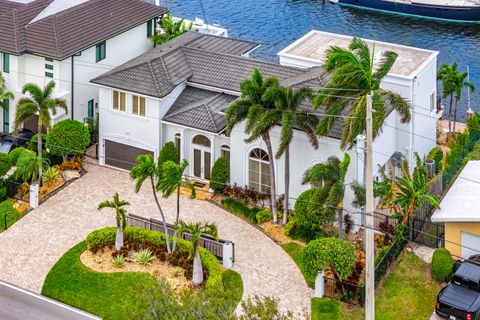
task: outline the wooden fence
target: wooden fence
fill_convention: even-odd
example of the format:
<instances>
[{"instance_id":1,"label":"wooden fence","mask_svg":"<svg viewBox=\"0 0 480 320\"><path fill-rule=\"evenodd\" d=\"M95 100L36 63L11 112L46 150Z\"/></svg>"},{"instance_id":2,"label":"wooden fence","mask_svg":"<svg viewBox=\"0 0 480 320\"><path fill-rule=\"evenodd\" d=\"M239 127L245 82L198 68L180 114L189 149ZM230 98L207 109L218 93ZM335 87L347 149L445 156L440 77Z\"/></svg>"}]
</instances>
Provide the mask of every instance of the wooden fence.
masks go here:
<instances>
[{"instance_id":1,"label":"wooden fence","mask_svg":"<svg viewBox=\"0 0 480 320\"><path fill-rule=\"evenodd\" d=\"M138 216L131 214L128 215L127 223L129 226L133 226L145 229L159 232L164 233L163 222L155 219L150 219ZM213 238L205 235L200 238L200 245L215 255L220 262L223 262L223 249L224 243L229 242L229 241L221 239L217 241ZM167 231L170 236L173 236L174 232L174 226L167 223ZM187 233L182 233L182 239L189 241L191 241L191 235ZM231 242L233 250L232 261L233 263L235 260L235 247L233 242Z\"/></svg>"}]
</instances>

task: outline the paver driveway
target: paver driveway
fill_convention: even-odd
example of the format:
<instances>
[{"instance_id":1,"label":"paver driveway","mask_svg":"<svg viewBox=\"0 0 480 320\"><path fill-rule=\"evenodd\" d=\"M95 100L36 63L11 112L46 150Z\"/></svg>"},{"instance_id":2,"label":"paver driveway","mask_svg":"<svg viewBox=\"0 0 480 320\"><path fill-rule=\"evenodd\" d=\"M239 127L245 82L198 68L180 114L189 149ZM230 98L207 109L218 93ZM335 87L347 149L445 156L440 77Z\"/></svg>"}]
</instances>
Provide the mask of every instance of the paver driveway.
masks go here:
<instances>
[{"instance_id":1,"label":"paver driveway","mask_svg":"<svg viewBox=\"0 0 480 320\"><path fill-rule=\"evenodd\" d=\"M89 232L102 227L114 225L114 214L105 210L100 213L96 209L98 203L111 197L116 190L120 196L131 203L130 212L142 216L159 218L150 190L147 186L138 194L134 194L134 186L127 173L88 164L88 174L65 188L0 235L0 278L40 293L46 275L58 259L71 247L85 239ZM307 287L302 275L290 257L277 245L261 232L247 223L210 203L181 197L182 218L186 220L215 222L219 229L220 237L234 241L236 248L236 262L233 269L242 274L246 295L256 294L268 296L275 296L279 298L281 308L296 311L309 307L312 290ZM172 222L175 216L175 198L161 200L168 220Z\"/></svg>"}]
</instances>

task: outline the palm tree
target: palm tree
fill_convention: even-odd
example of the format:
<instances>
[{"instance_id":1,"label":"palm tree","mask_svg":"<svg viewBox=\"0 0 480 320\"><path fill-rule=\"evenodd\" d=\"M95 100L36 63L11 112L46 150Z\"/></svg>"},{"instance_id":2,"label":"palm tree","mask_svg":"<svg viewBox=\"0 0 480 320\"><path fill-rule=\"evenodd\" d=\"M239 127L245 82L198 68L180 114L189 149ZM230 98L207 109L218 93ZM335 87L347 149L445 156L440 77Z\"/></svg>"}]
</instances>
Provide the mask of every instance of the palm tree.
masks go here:
<instances>
[{"instance_id":1,"label":"palm tree","mask_svg":"<svg viewBox=\"0 0 480 320\"><path fill-rule=\"evenodd\" d=\"M180 207L180 193L181 187L185 187L191 189L191 199L195 198L196 194L194 185L185 179L183 178L185 170L189 165L187 161L183 160L181 164L178 164L172 161L165 162L162 166L162 176L158 182L157 189L163 193L163 197L166 198L170 197L176 191L177 201L177 210L175 224L179 223ZM175 230L173 241L172 252L175 252L176 248L177 233Z\"/></svg>"},{"instance_id":2,"label":"palm tree","mask_svg":"<svg viewBox=\"0 0 480 320\"><path fill-rule=\"evenodd\" d=\"M55 87L55 83L52 79L42 90L38 85L32 83L28 83L23 86L22 91L23 94L27 94L31 97L24 97L19 100L16 109L16 114L14 124L15 132L19 128L24 121L33 115L38 114L38 129L37 152L40 157L42 154L42 127L48 130L51 128L52 116L56 114L57 108L63 108L67 113L67 105L65 99L53 98L51 96ZM41 169L38 174L41 182L42 172Z\"/></svg>"},{"instance_id":3,"label":"palm tree","mask_svg":"<svg viewBox=\"0 0 480 320\"><path fill-rule=\"evenodd\" d=\"M463 89L464 88L468 88L472 91L475 89L474 84L468 81L466 81L468 76L467 72L460 73L462 72L457 72L454 79L453 86L454 84L455 94L455 105L454 109L453 128L453 132L456 132L456 119L458 106L458 102L460 101Z\"/></svg>"},{"instance_id":4,"label":"palm tree","mask_svg":"<svg viewBox=\"0 0 480 320\"><path fill-rule=\"evenodd\" d=\"M193 257L193 284L195 287L203 283L203 269L201 260L200 255L200 239L202 235L208 235L213 237L218 241L218 230L216 225L205 222L191 223L180 221L175 225L175 230L181 234L184 233L189 233L191 236L191 240L193 245L189 257L191 260Z\"/></svg>"},{"instance_id":5,"label":"palm tree","mask_svg":"<svg viewBox=\"0 0 480 320\"><path fill-rule=\"evenodd\" d=\"M315 130L318 124L318 117L311 114L304 110L302 112L300 109L301 104L307 99L311 97L312 93L311 89L304 87L297 90L290 87L287 88L274 86L266 90L265 97L268 100L273 100L277 109L279 120L281 127L280 144L275 156L278 160L284 153L285 157L285 190L284 211L282 224L286 225L288 216L289 200L290 172L290 145L292 141L295 128L299 128L305 133L309 140L311 145L318 150L318 139Z\"/></svg>"},{"instance_id":6,"label":"palm tree","mask_svg":"<svg viewBox=\"0 0 480 320\"><path fill-rule=\"evenodd\" d=\"M183 18L175 23L173 17L170 12L166 17L160 20L161 28L160 30L156 30L154 35L149 38L154 42L155 45L159 45L168 41L169 40L179 36L184 33L192 29L194 23L192 22L186 26Z\"/></svg>"},{"instance_id":7,"label":"palm tree","mask_svg":"<svg viewBox=\"0 0 480 320\"><path fill-rule=\"evenodd\" d=\"M159 178L159 169L152 156L148 154L146 155L139 155L137 158L137 164L131 169L130 174L131 177L136 180L135 188L135 192L138 193L146 180L150 180L151 189L158 209L160 213L162 219L164 232L166 240L167 254L171 253L170 243L169 238L167 226L165 216L159 201L156 193L157 187L155 180Z\"/></svg>"},{"instance_id":8,"label":"palm tree","mask_svg":"<svg viewBox=\"0 0 480 320\"><path fill-rule=\"evenodd\" d=\"M266 145L269 159L271 207L273 214L273 221L277 224L276 193L276 188L274 162L274 158L270 134L270 129L278 123L278 113L275 109L275 105L273 101L266 98L265 93L271 87L278 86L278 79L271 77L264 80L259 70L255 68L251 79L243 80L240 86L242 96L229 106L226 111L227 128L227 132L231 132L232 129L242 121L246 120L245 133L250 136L246 139L247 143L253 141L258 138L262 138Z\"/></svg>"},{"instance_id":9,"label":"palm tree","mask_svg":"<svg viewBox=\"0 0 480 320\"><path fill-rule=\"evenodd\" d=\"M342 206L345 190L345 179L350 161L350 157L346 152L342 161L333 156L328 158L326 163L319 163L306 170L303 177L302 184L307 184L322 183L324 187L329 189L325 203L326 209L337 209L340 229L339 230L340 236L344 235L341 227L343 223L343 210Z\"/></svg>"},{"instance_id":10,"label":"palm tree","mask_svg":"<svg viewBox=\"0 0 480 320\"><path fill-rule=\"evenodd\" d=\"M41 155L38 155L33 152L29 150L25 150L19 157L17 161L15 175L14 173L15 179L21 180L25 182L30 181L33 183L40 183L39 173L45 169L49 167L49 160L45 158Z\"/></svg>"},{"instance_id":11,"label":"palm tree","mask_svg":"<svg viewBox=\"0 0 480 320\"><path fill-rule=\"evenodd\" d=\"M446 98L450 95L449 106L449 113L448 118L449 128L449 132L451 132L451 120L453 100L453 96L455 92L455 87L454 83L457 72L457 63L451 64L453 65L443 64L441 65L437 74L437 80L442 80L442 98Z\"/></svg>"},{"instance_id":12,"label":"palm tree","mask_svg":"<svg viewBox=\"0 0 480 320\"><path fill-rule=\"evenodd\" d=\"M373 92L373 138L377 136L388 114L385 104L390 104L393 109L399 112L402 124L411 120L410 105L406 100L393 91L381 89L381 82L391 69L397 58L397 53L390 51L383 52L383 58L378 65L374 65L374 54L363 40L354 37L348 49L332 46L327 51L326 62L324 66L325 70L330 73L330 80L318 93L313 102L314 108L324 108L328 115L321 120L316 133L323 136L329 134L337 121L345 115L341 140L341 147L351 149L355 144L357 136L364 133L366 128L366 96Z\"/></svg>"},{"instance_id":13,"label":"palm tree","mask_svg":"<svg viewBox=\"0 0 480 320\"><path fill-rule=\"evenodd\" d=\"M125 206L130 205L130 203L124 200L120 200L117 192L114 193L113 201L108 201L108 200L101 202L98 206L97 210L101 210L105 208L111 208L115 210L117 228L116 232L115 247L116 251L119 251L124 246L123 231L125 229L127 221L126 212Z\"/></svg>"},{"instance_id":14,"label":"palm tree","mask_svg":"<svg viewBox=\"0 0 480 320\"><path fill-rule=\"evenodd\" d=\"M391 214L393 210L393 212L398 213L399 209L395 203L397 190L396 185L396 177L391 169L387 175L385 168L381 168L380 171L381 180L374 182L374 196L380 197L380 204L385 207L389 208Z\"/></svg>"},{"instance_id":15,"label":"palm tree","mask_svg":"<svg viewBox=\"0 0 480 320\"><path fill-rule=\"evenodd\" d=\"M13 100L14 98L14 94L6 89L6 82L1 72L0 73L0 108L4 108L2 109L8 108L8 107L5 103L6 100Z\"/></svg>"}]
</instances>

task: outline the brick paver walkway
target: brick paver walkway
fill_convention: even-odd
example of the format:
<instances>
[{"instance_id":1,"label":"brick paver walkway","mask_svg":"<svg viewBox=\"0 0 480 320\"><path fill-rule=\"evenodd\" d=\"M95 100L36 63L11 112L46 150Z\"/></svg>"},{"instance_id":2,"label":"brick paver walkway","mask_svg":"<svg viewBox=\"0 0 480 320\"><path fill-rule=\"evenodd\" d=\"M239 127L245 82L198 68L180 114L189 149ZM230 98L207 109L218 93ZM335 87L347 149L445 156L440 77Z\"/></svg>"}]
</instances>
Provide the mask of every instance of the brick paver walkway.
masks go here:
<instances>
[{"instance_id":1,"label":"brick paver walkway","mask_svg":"<svg viewBox=\"0 0 480 320\"><path fill-rule=\"evenodd\" d=\"M85 238L89 232L102 227L114 225L114 216L112 212L105 211L100 213L96 209L99 202L112 197L115 191L119 192L120 196L131 203L130 212L142 216L160 218L149 189L145 187L139 194L135 194L133 183L126 173L89 164L89 172L83 177L68 186L0 235L0 278L39 293L47 274L58 259L70 248ZM310 298L313 292L309 289L296 265L282 249L261 232L247 223L210 203L181 197L182 219L215 222L219 229L220 237L235 242L236 260L234 269L242 275L245 295L255 294L279 297L281 309L299 311L310 306ZM173 222L175 215L175 198L161 200L168 221Z\"/></svg>"}]
</instances>

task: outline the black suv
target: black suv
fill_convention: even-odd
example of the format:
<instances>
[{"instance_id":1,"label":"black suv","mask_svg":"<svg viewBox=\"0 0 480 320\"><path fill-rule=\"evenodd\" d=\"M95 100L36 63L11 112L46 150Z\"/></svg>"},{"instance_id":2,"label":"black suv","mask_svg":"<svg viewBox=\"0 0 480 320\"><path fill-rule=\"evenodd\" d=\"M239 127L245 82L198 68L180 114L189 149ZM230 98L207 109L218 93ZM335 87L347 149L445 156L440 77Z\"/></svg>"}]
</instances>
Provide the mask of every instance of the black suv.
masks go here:
<instances>
[{"instance_id":1,"label":"black suv","mask_svg":"<svg viewBox=\"0 0 480 320\"><path fill-rule=\"evenodd\" d=\"M480 269L479 256L472 256L469 259L455 265L455 272L452 279L446 287L441 290L437 296L436 311L437 315L445 319L456 320L480 320Z\"/></svg>"},{"instance_id":2,"label":"black suv","mask_svg":"<svg viewBox=\"0 0 480 320\"><path fill-rule=\"evenodd\" d=\"M26 145L31 139L33 136L33 132L30 130L26 129L22 129L22 130L14 134L7 135L2 139L0 141L0 153L4 153L8 154L14 149L18 147Z\"/></svg>"}]
</instances>

